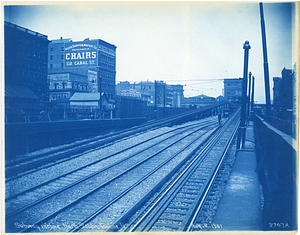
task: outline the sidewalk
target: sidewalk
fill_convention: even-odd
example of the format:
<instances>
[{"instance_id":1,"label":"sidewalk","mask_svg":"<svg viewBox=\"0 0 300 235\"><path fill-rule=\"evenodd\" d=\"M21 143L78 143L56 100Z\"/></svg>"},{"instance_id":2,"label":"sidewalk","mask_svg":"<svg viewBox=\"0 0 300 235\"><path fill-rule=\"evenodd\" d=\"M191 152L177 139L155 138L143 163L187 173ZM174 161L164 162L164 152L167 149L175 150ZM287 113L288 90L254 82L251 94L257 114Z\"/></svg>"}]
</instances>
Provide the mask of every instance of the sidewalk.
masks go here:
<instances>
[{"instance_id":1,"label":"sidewalk","mask_svg":"<svg viewBox=\"0 0 300 235\"><path fill-rule=\"evenodd\" d=\"M251 121L246 130L245 149L238 150L236 154L236 158L228 181L221 199L216 213L214 219L214 224L222 224L222 230L228 231L233 230L262 230L262 217L261 204L260 187L258 175L255 171L257 163L256 160L253 125Z\"/></svg>"}]
</instances>

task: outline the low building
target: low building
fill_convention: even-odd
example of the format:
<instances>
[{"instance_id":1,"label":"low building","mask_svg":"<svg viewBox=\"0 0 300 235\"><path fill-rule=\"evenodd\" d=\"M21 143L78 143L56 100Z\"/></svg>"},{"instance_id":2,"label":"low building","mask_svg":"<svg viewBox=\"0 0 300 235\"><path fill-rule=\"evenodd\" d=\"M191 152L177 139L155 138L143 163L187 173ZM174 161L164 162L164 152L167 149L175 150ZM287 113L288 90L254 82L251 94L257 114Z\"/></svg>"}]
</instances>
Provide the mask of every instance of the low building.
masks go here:
<instances>
[{"instance_id":1,"label":"low building","mask_svg":"<svg viewBox=\"0 0 300 235\"><path fill-rule=\"evenodd\" d=\"M182 101L181 107L190 108L190 107L199 108L204 107L206 106L215 104L217 102L215 98L214 97L210 97L202 94L202 95L191 97L187 97L189 98L184 97Z\"/></svg>"},{"instance_id":2,"label":"low building","mask_svg":"<svg viewBox=\"0 0 300 235\"><path fill-rule=\"evenodd\" d=\"M124 91L129 90L133 88L131 84L129 84L131 83L127 81L123 82L122 81L117 84L116 85L116 93L119 97L121 95L122 91Z\"/></svg>"},{"instance_id":3,"label":"low building","mask_svg":"<svg viewBox=\"0 0 300 235\"><path fill-rule=\"evenodd\" d=\"M76 91L77 92L90 92L91 88L89 87L88 78L87 76L77 74L69 73L60 73L56 74L49 74L48 77L48 82L49 88L48 86L49 100L50 102L55 100L64 99L70 99Z\"/></svg>"},{"instance_id":4,"label":"low building","mask_svg":"<svg viewBox=\"0 0 300 235\"><path fill-rule=\"evenodd\" d=\"M107 98L106 94L102 93L102 97L100 99L100 93L87 93L81 92L79 93L74 93L74 94L70 99L70 106L71 108L84 109L96 109L105 111L106 110L111 110L115 108L114 106L114 102ZM102 98L102 106L101 108L100 104Z\"/></svg>"}]
</instances>

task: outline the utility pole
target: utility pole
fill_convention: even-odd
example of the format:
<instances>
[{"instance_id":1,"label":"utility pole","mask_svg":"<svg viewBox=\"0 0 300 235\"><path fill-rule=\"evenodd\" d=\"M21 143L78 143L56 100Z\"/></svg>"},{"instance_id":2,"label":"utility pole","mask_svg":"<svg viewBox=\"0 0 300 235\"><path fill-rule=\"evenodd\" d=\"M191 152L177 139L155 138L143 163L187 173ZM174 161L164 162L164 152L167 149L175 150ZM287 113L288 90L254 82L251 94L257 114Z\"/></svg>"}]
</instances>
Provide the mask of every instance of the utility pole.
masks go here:
<instances>
[{"instance_id":1,"label":"utility pole","mask_svg":"<svg viewBox=\"0 0 300 235\"><path fill-rule=\"evenodd\" d=\"M253 113L254 109L254 83L255 79L253 75L252 80L252 87L251 102L251 110Z\"/></svg>"},{"instance_id":2,"label":"utility pole","mask_svg":"<svg viewBox=\"0 0 300 235\"><path fill-rule=\"evenodd\" d=\"M251 77L252 73L250 71L249 74L249 78L248 82L249 81L248 85L248 89L247 102L247 118L248 122L247 123L249 122L250 116L250 101L251 85Z\"/></svg>"},{"instance_id":3,"label":"utility pole","mask_svg":"<svg viewBox=\"0 0 300 235\"><path fill-rule=\"evenodd\" d=\"M100 119L101 119L103 118L102 113L102 78L100 74L100 69L98 66L97 73L98 79L98 83L99 85L98 90L100 94Z\"/></svg>"},{"instance_id":4,"label":"utility pole","mask_svg":"<svg viewBox=\"0 0 300 235\"><path fill-rule=\"evenodd\" d=\"M155 79L155 96L154 100L155 110L157 110L157 83Z\"/></svg>"},{"instance_id":5,"label":"utility pole","mask_svg":"<svg viewBox=\"0 0 300 235\"><path fill-rule=\"evenodd\" d=\"M242 148L244 148L245 142L246 127L245 126L246 107L247 97L247 85L248 69L248 65L249 49L251 49L251 47L249 43L249 41L245 41L245 43L243 47L244 51L244 69L242 87L242 96L241 115L241 120L239 128L238 136L237 149L240 149L240 144L242 138Z\"/></svg>"},{"instance_id":6,"label":"utility pole","mask_svg":"<svg viewBox=\"0 0 300 235\"><path fill-rule=\"evenodd\" d=\"M260 8L261 24L262 40L263 52L263 56L264 64L263 62L264 68L264 74L265 88L266 106L266 111L267 115L271 115L270 93L269 76L268 60L267 53L266 36L265 29L265 25L263 9L263 4L261 1L259 4Z\"/></svg>"},{"instance_id":7,"label":"utility pole","mask_svg":"<svg viewBox=\"0 0 300 235\"><path fill-rule=\"evenodd\" d=\"M165 117L165 110L166 96L166 84L163 84L163 90L164 88L163 93L163 98L164 106L163 104L164 111L163 109L164 115Z\"/></svg>"}]
</instances>

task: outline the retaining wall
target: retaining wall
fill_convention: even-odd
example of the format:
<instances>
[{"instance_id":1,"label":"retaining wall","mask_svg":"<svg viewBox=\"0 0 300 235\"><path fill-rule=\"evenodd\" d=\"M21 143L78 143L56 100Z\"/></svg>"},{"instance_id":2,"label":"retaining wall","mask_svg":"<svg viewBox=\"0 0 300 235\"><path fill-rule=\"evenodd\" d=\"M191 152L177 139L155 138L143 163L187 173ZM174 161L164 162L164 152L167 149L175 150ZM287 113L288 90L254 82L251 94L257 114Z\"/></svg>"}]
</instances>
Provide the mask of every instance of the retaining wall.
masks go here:
<instances>
[{"instance_id":1,"label":"retaining wall","mask_svg":"<svg viewBox=\"0 0 300 235\"><path fill-rule=\"evenodd\" d=\"M62 121L45 122L23 123L9 123L5 124L5 152L6 158L31 152L44 148L55 146L68 143L90 137L104 134L111 131L123 129L139 125L146 121L146 118L129 118L127 119L112 119L96 120Z\"/></svg>"},{"instance_id":2,"label":"retaining wall","mask_svg":"<svg viewBox=\"0 0 300 235\"><path fill-rule=\"evenodd\" d=\"M296 199L297 191L297 186L296 182L297 178L297 152L293 146L293 141L291 137L270 125L261 118L257 116L255 116L254 128L257 160L258 163L256 171L258 172L261 185L262 185L264 197L263 218L263 222L264 230L281 230L279 231L293 230L297 230L297 203Z\"/></svg>"}]
</instances>

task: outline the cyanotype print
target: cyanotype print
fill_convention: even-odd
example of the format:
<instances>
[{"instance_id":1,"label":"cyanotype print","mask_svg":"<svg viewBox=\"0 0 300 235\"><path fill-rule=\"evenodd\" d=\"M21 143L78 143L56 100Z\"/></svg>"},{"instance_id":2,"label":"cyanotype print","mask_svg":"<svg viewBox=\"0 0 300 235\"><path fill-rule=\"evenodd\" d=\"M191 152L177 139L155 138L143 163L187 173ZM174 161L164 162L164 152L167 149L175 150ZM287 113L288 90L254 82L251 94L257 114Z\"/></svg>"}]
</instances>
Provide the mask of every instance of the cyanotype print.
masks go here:
<instances>
[{"instance_id":1,"label":"cyanotype print","mask_svg":"<svg viewBox=\"0 0 300 235\"><path fill-rule=\"evenodd\" d=\"M252 232L275 231L296 232L297 228L297 93L296 14L297 4L292 2L91 2L43 2L27 3L2 2L3 11L4 59L3 85L4 89L3 137L5 144L3 164L5 195L3 193L2 232L6 233L129 232L220 232L237 231Z\"/></svg>"}]
</instances>

